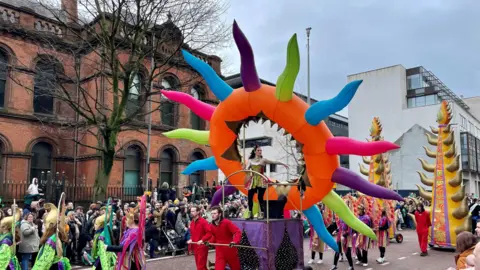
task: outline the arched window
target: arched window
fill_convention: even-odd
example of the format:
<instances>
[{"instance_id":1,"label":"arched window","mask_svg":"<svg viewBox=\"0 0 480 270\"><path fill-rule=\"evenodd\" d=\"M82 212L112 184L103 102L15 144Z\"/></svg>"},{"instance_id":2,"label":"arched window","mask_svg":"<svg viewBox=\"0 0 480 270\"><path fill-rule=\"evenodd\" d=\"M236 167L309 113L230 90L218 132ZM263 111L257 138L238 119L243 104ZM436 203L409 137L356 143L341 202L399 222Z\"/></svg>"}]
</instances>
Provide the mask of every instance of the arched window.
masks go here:
<instances>
[{"instance_id":1,"label":"arched window","mask_svg":"<svg viewBox=\"0 0 480 270\"><path fill-rule=\"evenodd\" d=\"M197 183L197 186L203 186L204 184L204 175L205 175L204 171L198 171L196 172L191 174L190 177L190 185L193 185L193 183ZM191 156L191 162L193 162L197 160L200 160L205 158L202 153L198 152L194 152Z\"/></svg>"},{"instance_id":2,"label":"arched window","mask_svg":"<svg viewBox=\"0 0 480 270\"><path fill-rule=\"evenodd\" d=\"M192 129L198 130L202 130L205 129L205 125L203 119L202 119L194 113L191 110L190 116ZM191 94L195 99L199 99L199 100L203 99L204 91L204 90L201 85L197 84L193 86L191 90Z\"/></svg>"},{"instance_id":3,"label":"arched window","mask_svg":"<svg viewBox=\"0 0 480 270\"><path fill-rule=\"evenodd\" d=\"M54 104L53 94L57 87L57 78L58 64L52 63L52 61L42 60L38 61L36 65L34 83L34 113L53 114Z\"/></svg>"},{"instance_id":4,"label":"arched window","mask_svg":"<svg viewBox=\"0 0 480 270\"><path fill-rule=\"evenodd\" d=\"M128 195L140 195L142 191L141 190L141 179L142 151L139 146L133 145L129 146L125 152L125 170L124 181L125 193Z\"/></svg>"},{"instance_id":5,"label":"arched window","mask_svg":"<svg viewBox=\"0 0 480 270\"><path fill-rule=\"evenodd\" d=\"M171 126L175 126L176 121L175 116L175 104L171 102L163 96L162 97L162 101L160 109L161 113L161 120L163 125ZM163 89L172 90L179 90L180 86L180 84L177 78L172 75L168 75L163 78L162 81L161 85Z\"/></svg>"},{"instance_id":6,"label":"arched window","mask_svg":"<svg viewBox=\"0 0 480 270\"><path fill-rule=\"evenodd\" d=\"M171 188L175 183L175 178L174 180L175 172L175 168L174 164L175 158L175 154L173 150L171 149L165 149L161 154L160 158L161 162L160 175L160 185L166 182L168 183Z\"/></svg>"},{"instance_id":7,"label":"arched window","mask_svg":"<svg viewBox=\"0 0 480 270\"><path fill-rule=\"evenodd\" d=\"M8 55L2 50L0 50L0 108L6 107L5 106L5 100L6 84L8 73Z\"/></svg>"},{"instance_id":8,"label":"arched window","mask_svg":"<svg viewBox=\"0 0 480 270\"><path fill-rule=\"evenodd\" d=\"M32 151L33 156L31 160L30 179L35 177L41 180L46 178L47 172L52 171L52 154L53 150L52 146L48 143L44 142L38 142L33 146Z\"/></svg>"},{"instance_id":9,"label":"arched window","mask_svg":"<svg viewBox=\"0 0 480 270\"><path fill-rule=\"evenodd\" d=\"M139 120L143 120L144 116L142 110L143 102L142 97L143 89L143 79L140 74L132 75L131 84L129 90L129 94L125 110L127 117L131 117L137 114L138 116L133 118Z\"/></svg>"}]
</instances>

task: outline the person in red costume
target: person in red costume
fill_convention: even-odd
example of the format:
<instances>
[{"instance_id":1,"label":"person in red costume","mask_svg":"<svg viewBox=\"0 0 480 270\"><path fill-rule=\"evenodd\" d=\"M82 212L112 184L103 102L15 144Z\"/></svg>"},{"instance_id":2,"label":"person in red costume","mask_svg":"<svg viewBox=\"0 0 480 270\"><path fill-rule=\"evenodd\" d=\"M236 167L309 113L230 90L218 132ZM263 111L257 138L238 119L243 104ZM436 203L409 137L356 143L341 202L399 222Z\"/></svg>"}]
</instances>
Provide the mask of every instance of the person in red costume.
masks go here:
<instances>
[{"instance_id":1,"label":"person in red costume","mask_svg":"<svg viewBox=\"0 0 480 270\"><path fill-rule=\"evenodd\" d=\"M417 204L417 211L415 212L416 228L417 233L420 246L421 250L421 252L420 256L427 256L428 254L427 249L428 235L429 227L431 226L431 222L430 215L426 210L425 212L424 206L423 204L419 204L418 206Z\"/></svg>"},{"instance_id":2,"label":"person in red costume","mask_svg":"<svg viewBox=\"0 0 480 270\"><path fill-rule=\"evenodd\" d=\"M207 270L208 247L202 244L207 241L211 238L210 225L205 219L201 217L200 209L196 206L192 206L191 209L192 220L190 224L190 230L191 238L187 242L187 244L192 244L192 242L195 242L199 245L192 245L192 249L194 253L195 262L198 270Z\"/></svg>"},{"instance_id":3,"label":"person in red costume","mask_svg":"<svg viewBox=\"0 0 480 270\"><path fill-rule=\"evenodd\" d=\"M211 207L212 222L210 225L211 237L209 242L212 243L225 244L229 244L229 246L216 246L215 270L225 270L227 263L231 270L240 270L240 263L238 255L238 249L233 245L239 245L241 238L241 233L240 229L229 220L223 218L223 214L222 209L218 206ZM206 245L210 244L207 241Z\"/></svg>"}]
</instances>

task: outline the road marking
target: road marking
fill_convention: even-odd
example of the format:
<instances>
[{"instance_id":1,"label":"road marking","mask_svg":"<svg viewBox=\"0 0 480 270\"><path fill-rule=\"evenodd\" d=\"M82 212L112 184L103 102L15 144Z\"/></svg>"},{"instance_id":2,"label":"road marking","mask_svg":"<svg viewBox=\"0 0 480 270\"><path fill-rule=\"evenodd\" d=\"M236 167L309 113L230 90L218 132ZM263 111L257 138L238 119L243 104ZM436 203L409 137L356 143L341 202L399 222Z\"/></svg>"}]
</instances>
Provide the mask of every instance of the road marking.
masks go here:
<instances>
[{"instance_id":1,"label":"road marking","mask_svg":"<svg viewBox=\"0 0 480 270\"><path fill-rule=\"evenodd\" d=\"M402 257L398 258L398 260L403 260L407 258L405 257Z\"/></svg>"},{"instance_id":2,"label":"road marking","mask_svg":"<svg viewBox=\"0 0 480 270\"><path fill-rule=\"evenodd\" d=\"M390 264L390 262L386 262L380 265L384 266Z\"/></svg>"},{"instance_id":3,"label":"road marking","mask_svg":"<svg viewBox=\"0 0 480 270\"><path fill-rule=\"evenodd\" d=\"M368 269L364 269L367 270L373 270L373 268L366 268Z\"/></svg>"},{"instance_id":4,"label":"road marking","mask_svg":"<svg viewBox=\"0 0 480 270\"><path fill-rule=\"evenodd\" d=\"M414 252L416 253L412 253L412 255L418 255L418 252Z\"/></svg>"}]
</instances>

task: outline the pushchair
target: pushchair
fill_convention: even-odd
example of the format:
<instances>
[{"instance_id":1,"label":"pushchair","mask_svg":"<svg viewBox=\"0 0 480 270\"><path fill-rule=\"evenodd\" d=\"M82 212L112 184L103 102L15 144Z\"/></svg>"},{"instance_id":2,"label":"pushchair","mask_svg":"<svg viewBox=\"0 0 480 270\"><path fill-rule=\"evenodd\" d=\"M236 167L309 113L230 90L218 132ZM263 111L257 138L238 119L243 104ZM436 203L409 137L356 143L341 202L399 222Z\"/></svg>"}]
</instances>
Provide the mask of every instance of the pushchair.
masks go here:
<instances>
[{"instance_id":1,"label":"pushchair","mask_svg":"<svg viewBox=\"0 0 480 270\"><path fill-rule=\"evenodd\" d=\"M183 235L179 235L173 228L170 228L162 227L161 232L162 230L161 240L162 238L161 244L162 242L161 251L164 255L170 254L173 256L187 252L186 251L186 247L187 247L186 243L185 238Z\"/></svg>"}]
</instances>

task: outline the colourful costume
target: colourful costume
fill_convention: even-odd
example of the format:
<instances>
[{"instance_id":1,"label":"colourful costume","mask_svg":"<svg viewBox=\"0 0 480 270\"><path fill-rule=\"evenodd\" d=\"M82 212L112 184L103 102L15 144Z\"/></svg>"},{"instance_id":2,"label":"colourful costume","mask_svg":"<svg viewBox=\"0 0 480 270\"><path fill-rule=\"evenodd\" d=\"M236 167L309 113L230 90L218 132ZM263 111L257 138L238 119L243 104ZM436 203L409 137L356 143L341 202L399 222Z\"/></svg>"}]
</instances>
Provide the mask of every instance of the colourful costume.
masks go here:
<instances>
[{"instance_id":1,"label":"colourful costume","mask_svg":"<svg viewBox=\"0 0 480 270\"><path fill-rule=\"evenodd\" d=\"M143 231L145 227L146 215L146 195L143 195L140 202L139 207L141 209L135 208L130 208L129 211L126 215L126 222L128 226L121 239L120 246L107 246L107 251L118 252L117 258L118 256L117 264L115 269L119 270L128 269L135 270L146 269L146 261L143 248ZM138 228L130 228L135 222L134 218L136 213L138 213Z\"/></svg>"},{"instance_id":2,"label":"colourful costume","mask_svg":"<svg viewBox=\"0 0 480 270\"><path fill-rule=\"evenodd\" d=\"M15 255L15 223L20 219L21 213L19 209L17 209L15 217L15 222L13 216L3 218L0 223L0 227L1 227L3 231L10 231L5 233L0 236L0 269L18 270L20 269L20 265L16 256Z\"/></svg>"},{"instance_id":3,"label":"colourful costume","mask_svg":"<svg viewBox=\"0 0 480 270\"><path fill-rule=\"evenodd\" d=\"M92 256L95 261L93 269L114 269L116 262L116 257L115 253L106 251L105 246L111 244L111 238L108 226L105 225L105 220L107 220L107 225L109 222L107 218L106 219L107 213L99 217L95 221L95 226L97 229L95 233L93 245Z\"/></svg>"},{"instance_id":4,"label":"colourful costume","mask_svg":"<svg viewBox=\"0 0 480 270\"><path fill-rule=\"evenodd\" d=\"M368 236L360 234L356 236L358 237L357 242L356 254L359 262L364 264L365 267L368 263L368 248L369 250L371 244L371 240ZM365 224L371 228L373 226L371 218L366 214L362 214L364 215L359 216L359 219Z\"/></svg>"},{"instance_id":5,"label":"colourful costume","mask_svg":"<svg viewBox=\"0 0 480 270\"><path fill-rule=\"evenodd\" d=\"M45 221L45 233L51 234L41 247L32 270L46 270L50 269L69 270L71 269L69 258L63 257L63 245L62 241L67 241L66 232L65 217L63 208L59 213L58 207L50 203L46 203L44 208L49 211ZM60 220L59 227L57 230L57 221ZM42 239L47 236L43 235Z\"/></svg>"}]
</instances>

